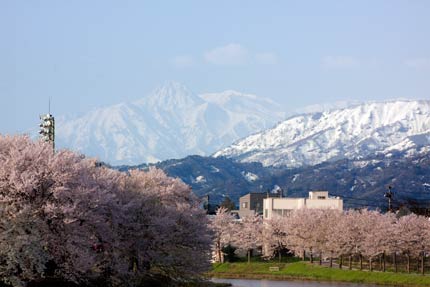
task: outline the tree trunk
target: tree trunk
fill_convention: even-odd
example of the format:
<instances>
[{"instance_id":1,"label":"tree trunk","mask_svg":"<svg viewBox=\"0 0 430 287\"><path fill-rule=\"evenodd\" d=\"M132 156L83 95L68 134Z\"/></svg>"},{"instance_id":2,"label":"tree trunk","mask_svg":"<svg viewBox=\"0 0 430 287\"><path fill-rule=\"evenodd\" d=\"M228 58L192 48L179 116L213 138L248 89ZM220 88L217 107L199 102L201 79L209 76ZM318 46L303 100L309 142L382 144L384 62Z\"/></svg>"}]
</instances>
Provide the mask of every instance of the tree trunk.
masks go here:
<instances>
[{"instance_id":1,"label":"tree trunk","mask_svg":"<svg viewBox=\"0 0 430 287\"><path fill-rule=\"evenodd\" d=\"M223 263L223 261L221 255L221 244L219 239L217 242L218 261L218 262Z\"/></svg>"},{"instance_id":2,"label":"tree trunk","mask_svg":"<svg viewBox=\"0 0 430 287\"><path fill-rule=\"evenodd\" d=\"M282 256L281 251L279 248L278 252L279 264L282 260Z\"/></svg>"},{"instance_id":3,"label":"tree trunk","mask_svg":"<svg viewBox=\"0 0 430 287\"><path fill-rule=\"evenodd\" d=\"M352 255L349 255L349 268L351 271L352 267Z\"/></svg>"},{"instance_id":4,"label":"tree trunk","mask_svg":"<svg viewBox=\"0 0 430 287\"><path fill-rule=\"evenodd\" d=\"M369 269L372 273L373 269L372 262L372 257L370 257L369 260Z\"/></svg>"},{"instance_id":5,"label":"tree trunk","mask_svg":"<svg viewBox=\"0 0 430 287\"><path fill-rule=\"evenodd\" d=\"M342 269L343 261L343 257L344 256L340 255L339 262L339 268Z\"/></svg>"},{"instance_id":6,"label":"tree trunk","mask_svg":"<svg viewBox=\"0 0 430 287\"><path fill-rule=\"evenodd\" d=\"M386 270L386 259L385 250L382 255L383 257L383 272L387 271Z\"/></svg>"},{"instance_id":7,"label":"tree trunk","mask_svg":"<svg viewBox=\"0 0 430 287\"><path fill-rule=\"evenodd\" d=\"M422 252L421 255L421 273L423 276L425 272L424 269L424 260L425 252Z\"/></svg>"},{"instance_id":8,"label":"tree trunk","mask_svg":"<svg viewBox=\"0 0 430 287\"><path fill-rule=\"evenodd\" d=\"M407 273L410 273L410 257L409 253L406 254L407 260Z\"/></svg>"},{"instance_id":9,"label":"tree trunk","mask_svg":"<svg viewBox=\"0 0 430 287\"><path fill-rule=\"evenodd\" d=\"M393 259L394 268L394 272L397 272L397 257L396 252L394 252Z\"/></svg>"},{"instance_id":10,"label":"tree trunk","mask_svg":"<svg viewBox=\"0 0 430 287\"><path fill-rule=\"evenodd\" d=\"M360 261L360 270L363 270L363 258L361 254L359 255Z\"/></svg>"},{"instance_id":11,"label":"tree trunk","mask_svg":"<svg viewBox=\"0 0 430 287\"><path fill-rule=\"evenodd\" d=\"M311 248L310 255L310 261L312 265L313 263L313 252Z\"/></svg>"},{"instance_id":12,"label":"tree trunk","mask_svg":"<svg viewBox=\"0 0 430 287\"><path fill-rule=\"evenodd\" d=\"M322 252L320 252L319 255L319 265L322 265Z\"/></svg>"},{"instance_id":13,"label":"tree trunk","mask_svg":"<svg viewBox=\"0 0 430 287\"><path fill-rule=\"evenodd\" d=\"M418 255L418 257L416 261L416 270L418 274L420 271L420 255Z\"/></svg>"},{"instance_id":14,"label":"tree trunk","mask_svg":"<svg viewBox=\"0 0 430 287\"><path fill-rule=\"evenodd\" d=\"M307 251L303 250L303 261L306 261L306 252Z\"/></svg>"},{"instance_id":15,"label":"tree trunk","mask_svg":"<svg viewBox=\"0 0 430 287\"><path fill-rule=\"evenodd\" d=\"M251 255L251 250L249 249L247 254L248 256L248 265L250 263Z\"/></svg>"},{"instance_id":16,"label":"tree trunk","mask_svg":"<svg viewBox=\"0 0 430 287\"><path fill-rule=\"evenodd\" d=\"M333 264L332 266L333 261L332 263L333 259L333 253L331 250L330 255L330 268L332 268Z\"/></svg>"}]
</instances>

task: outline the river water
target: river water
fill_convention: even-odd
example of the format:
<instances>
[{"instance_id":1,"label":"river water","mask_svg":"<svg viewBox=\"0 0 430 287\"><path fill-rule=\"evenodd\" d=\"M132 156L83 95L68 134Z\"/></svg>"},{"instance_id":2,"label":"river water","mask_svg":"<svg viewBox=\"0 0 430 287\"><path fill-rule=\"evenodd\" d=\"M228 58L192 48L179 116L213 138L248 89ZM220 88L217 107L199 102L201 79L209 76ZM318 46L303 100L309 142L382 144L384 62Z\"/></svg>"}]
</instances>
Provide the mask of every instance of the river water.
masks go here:
<instances>
[{"instance_id":1,"label":"river water","mask_svg":"<svg viewBox=\"0 0 430 287\"><path fill-rule=\"evenodd\" d=\"M350 283L340 283L308 281L300 281L296 280L286 281L262 280L235 279L229 279L213 278L211 281L221 283L231 283L233 287L376 287L377 285L360 284Z\"/></svg>"}]
</instances>

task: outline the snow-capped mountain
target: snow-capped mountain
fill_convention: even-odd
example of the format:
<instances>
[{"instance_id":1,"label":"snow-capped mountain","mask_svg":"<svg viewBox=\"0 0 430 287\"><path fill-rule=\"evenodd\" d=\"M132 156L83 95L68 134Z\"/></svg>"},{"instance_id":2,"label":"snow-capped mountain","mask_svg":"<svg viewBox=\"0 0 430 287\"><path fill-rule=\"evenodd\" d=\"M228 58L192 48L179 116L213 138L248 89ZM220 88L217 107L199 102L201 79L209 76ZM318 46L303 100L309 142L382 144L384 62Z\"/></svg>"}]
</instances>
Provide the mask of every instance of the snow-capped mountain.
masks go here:
<instances>
[{"instance_id":1,"label":"snow-capped mountain","mask_svg":"<svg viewBox=\"0 0 430 287\"><path fill-rule=\"evenodd\" d=\"M111 164L139 164L143 162L155 162L160 160L183 157L192 154L197 154L201 155L210 154L249 134L269 128L284 118L285 114L281 111L279 105L268 99L232 91L227 91L219 93L196 95L180 83L172 82L156 89L152 93L133 103L124 103L94 110L78 118L57 123L57 142L59 147L66 147L100 159Z\"/></svg>"},{"instance_id":2,"label":"snow-capped mountain","mask_svg":"<svg viewBox=\"0 0 430 287\"><path fill-rule=\"evenodd\" d=\"M215 153L214 157L225 156L245 162L260 162L266 166L279 166L296 167L304 165L314 165L326 161L332 161L344 158L353 158L362 157L377 153L389 154L396 151L405 152L407 155L427 151L430 144L430 101L412 101L401 100L387 102L362 104L346 108L319 113L309 113L292 117L280 123L276 127L247 137L236 142L232 145Z\"/></svg>"}]
</instances>

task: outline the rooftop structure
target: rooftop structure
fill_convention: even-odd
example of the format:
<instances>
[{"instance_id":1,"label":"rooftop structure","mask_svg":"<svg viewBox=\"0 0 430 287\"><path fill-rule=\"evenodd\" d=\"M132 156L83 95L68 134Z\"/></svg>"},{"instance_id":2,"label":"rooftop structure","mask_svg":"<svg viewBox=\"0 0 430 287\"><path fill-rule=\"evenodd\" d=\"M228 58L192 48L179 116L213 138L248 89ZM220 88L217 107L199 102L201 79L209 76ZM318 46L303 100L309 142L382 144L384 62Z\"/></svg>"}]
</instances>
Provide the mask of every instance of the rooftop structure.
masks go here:
<instances>
[{"instance_id":1,"label":"rooftop structure","mask_svg":"<svg viewBox=\"0 0 430 287\"><path fill-rule=\"evenodd\" d=\"M266 198L263 200L264 214L264 219L270 219L276 215L281 216L285 216L293 210L304 208L313 209L332 209L343 210L343 200L338 197L329 197L328 191L311 191L308 198Z\"/></svg>"},{"instance_id":2,"label":"rooftop structure","mask_svg":"<svg viewBox=\"0 0 430 287\"><path fill-rule=\"evenodd\" d=\"M282 190L278 190L277 192L266 192L268 193L262 192L255 192L249 193L239 198L239 208L238 212L237 212L240 217L243 217L254 213L262 214L263 212L263 200L266 198L274 198L274 197L278 198L282 196Z\"/></svg>"}]
</instances>

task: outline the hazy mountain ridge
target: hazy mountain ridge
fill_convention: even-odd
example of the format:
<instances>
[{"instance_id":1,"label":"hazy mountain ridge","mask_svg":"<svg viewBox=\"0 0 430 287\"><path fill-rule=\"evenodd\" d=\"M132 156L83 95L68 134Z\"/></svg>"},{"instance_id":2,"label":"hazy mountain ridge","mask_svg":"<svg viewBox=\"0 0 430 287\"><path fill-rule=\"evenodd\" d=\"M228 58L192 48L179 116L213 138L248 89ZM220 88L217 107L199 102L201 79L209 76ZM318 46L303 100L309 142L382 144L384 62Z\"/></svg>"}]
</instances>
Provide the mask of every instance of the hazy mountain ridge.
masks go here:
<instances>
[{"instance_id":1,"label":"hazy mountain ridge","mask_svg":"<svg viewBox=\"0 0 430 287\"><path fill-rule=\"evenodd\" d=\"M181 158L191 154L208 155L230 144L236 140L250 134L270 127L284 118L285 113L280 110L279 105L268 99L262 98L233 91L228 91L217 93L197 95L193 93L180 83L172 82L156 89L152 93L133 103L123 103L108 107L96 109L78 118L57 122L57 141L59 147L66 147L98 158L103 161L116 165L121 164L138 164L144 162L154 162L174 158Z\"/></svg>"},{"instance_id":2,"label":"hazy mountain ridge","mask_svg":"<svg viewBox=\"0 0 430 287\"><path fill-rule=\"evenodd\" d=\"M284 194L290 197L306 197L311 190L328 190L331 195L340 196L344 199L345 208L356 208L365 206L384 209L388 205L384 193L389 185L393 187L394 197L393 203L396 207L412 203L417 206L428 206L430 202L430 151L406 157L404 153L394 152L389 156L381 154L354 160L344 159L332 162L325 162L317 165L290 169L286 168L265 167L260 163L241 163L225 157L212 157L190 156L182 159L164 161L153 165L164 170L168 175L179 178L191 186L193 190L198 196L209 195L211 203L216 204L221 202L226 195L238 203L239 197L250 192L265 192L277 185L283 188ZM117 168L124 171L133 168L147 169L148 165L144 164L137 166L123 166Z\"/></svg>"},{"instance_id":3,"label":"hazy mountain ridge","mask_svg":"<svg viewBox=\"0 0 430 287\"><path fill-rule=\"evenodd\" d=\"M377 153L389 154L395 151L404 152L410 155L422 152L422 147L430 144L430 101L412 101L401 100L395 101L355 105L351 107L323 112L311 113L293 116L272 128L237 141L232 145L215 153L214 156L226 156L244 162L260 162L266 166L278 166L297 167L305 165L313 165L328 161L333 161L344 158L355 158L364 157Z\"/></svg>"}]
</instances>

